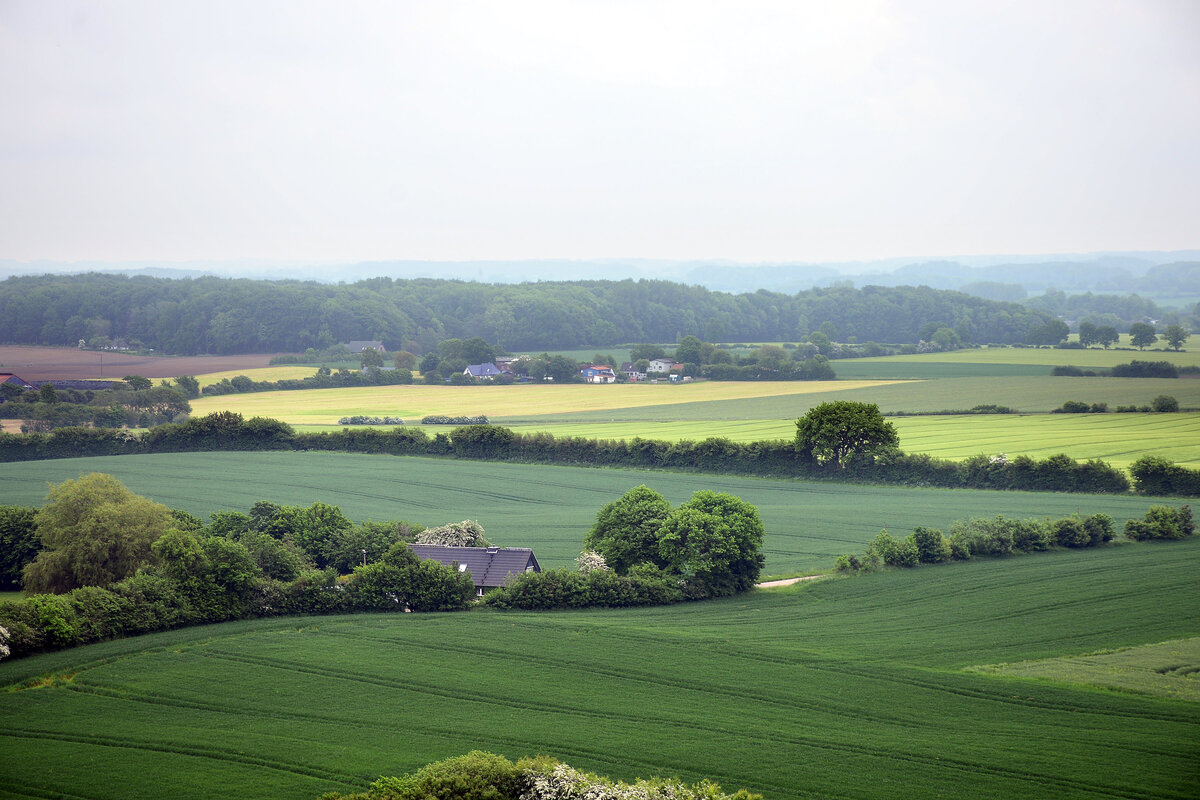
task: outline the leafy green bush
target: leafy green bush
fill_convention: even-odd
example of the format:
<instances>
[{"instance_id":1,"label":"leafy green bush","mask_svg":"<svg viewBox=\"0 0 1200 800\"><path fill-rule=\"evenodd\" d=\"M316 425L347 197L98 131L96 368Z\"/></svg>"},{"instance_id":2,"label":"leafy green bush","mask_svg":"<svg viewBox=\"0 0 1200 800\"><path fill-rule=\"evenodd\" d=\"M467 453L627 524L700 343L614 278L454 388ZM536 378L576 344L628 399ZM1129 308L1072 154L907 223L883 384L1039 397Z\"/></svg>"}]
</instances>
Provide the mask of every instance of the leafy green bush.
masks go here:
<instances>
[{"instance_id":1,"label":"leafy green bush","mask_svg":"<svg viewBox=\"0 0 1200 800\"><path fill-rule=\"evenodd\" d=\"M940 563L950 560L952 556L951 545L940 530L923 527L915 527L911 536L917 551L918 561L923 564Z\"/></svg>"},{"instance_id":2,"label":"leafy green bush","mask_svg":"<svg viewBox=\"0 0 1200 800\"><path fill-rule=\"evenodd\" d=\"M1193 496L1200 495L1200 470L1191 469L1175 464L1169 460L1158 456L1146 455L1136 460L1129 468L1134 484L1134 488L1138 493L1150 495L1170 495Z\"/></svg>"},{"instance_id":3,"label":"leafy green bush","mask_svg":"<svg viewBox=\"0 0 1200 800\"><path fill-rule=\"evenodd\" d=\"M1194 534L1195 528L1190 507L1185 505L1178 508L1166 506L1152 506L1142 520L1131 520L1127 521L1124 531L1126 537L1135 541L1156 540L1171 540L1185 538Z\"/></svg>"}]
</instances>

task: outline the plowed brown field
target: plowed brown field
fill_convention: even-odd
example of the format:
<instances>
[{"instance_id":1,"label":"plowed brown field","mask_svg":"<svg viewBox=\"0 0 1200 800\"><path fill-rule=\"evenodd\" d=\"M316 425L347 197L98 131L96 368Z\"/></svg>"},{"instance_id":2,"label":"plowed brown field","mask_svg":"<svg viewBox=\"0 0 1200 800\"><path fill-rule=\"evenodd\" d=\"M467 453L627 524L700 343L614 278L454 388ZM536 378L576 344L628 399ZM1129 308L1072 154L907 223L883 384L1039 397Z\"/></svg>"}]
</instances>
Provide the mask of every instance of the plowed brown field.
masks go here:
<instances>
[{"instance_id":1,"label":"plowed brown field","mask_svg":"<svg viewBox=\"0 0 1200 800\"><path fill-rule=\"evenodd\" d=\"M251 368L266 367L273 354L259 354L187 357L158 357L64 348L6 345L0 345L0 372L10 372L28 381L56 379L119 379L127 375L138 375L149 378L163 378Z\"/></svg>"}]
</instances>

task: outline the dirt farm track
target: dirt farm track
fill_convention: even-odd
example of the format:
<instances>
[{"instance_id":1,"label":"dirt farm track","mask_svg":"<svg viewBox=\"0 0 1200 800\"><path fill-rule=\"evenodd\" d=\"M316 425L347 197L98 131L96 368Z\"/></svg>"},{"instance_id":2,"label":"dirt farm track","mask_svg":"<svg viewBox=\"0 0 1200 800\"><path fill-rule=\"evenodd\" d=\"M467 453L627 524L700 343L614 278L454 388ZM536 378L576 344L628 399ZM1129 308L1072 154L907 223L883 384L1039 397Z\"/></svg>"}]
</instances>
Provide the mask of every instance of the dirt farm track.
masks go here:
<instances>
[{"instance_id":1,"label":"dirt farm track","mask_svg":"<svg viewBox=\"0 0 1200 800\"><path fill-rule=\"evenodd\" d=\"M108 351L104 352L66 348L8 345L0 345L0 372L10 372L28 381L59 379L119 379L127 375L138 375L148 378L163 378L268 366L272 354L256 354L223 356L163 357L144 356Z\"/></svg>"}]
</instances>

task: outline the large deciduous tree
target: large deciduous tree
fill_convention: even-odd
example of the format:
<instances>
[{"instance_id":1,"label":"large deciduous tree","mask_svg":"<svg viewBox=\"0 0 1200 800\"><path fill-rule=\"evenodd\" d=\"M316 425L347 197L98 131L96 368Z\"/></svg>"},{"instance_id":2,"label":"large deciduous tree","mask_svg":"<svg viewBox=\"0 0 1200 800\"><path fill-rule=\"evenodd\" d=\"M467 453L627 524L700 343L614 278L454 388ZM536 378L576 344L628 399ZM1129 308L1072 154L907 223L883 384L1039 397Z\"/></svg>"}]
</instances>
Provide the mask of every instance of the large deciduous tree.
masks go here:
<instances>
[{"instance_id":1,"label":"large deciduous tree","mask_svg":"<svg viewBox=\"0 0 1200 800\"><path fill-rule=\"evenodd\" d=\"M671 512L658 533L659 554L668 569L679 574L684 581L688 594L694 597L708 597L729 595L752 588L765 561L761 551L764 529L756 507L732 495L704 490L695 493L690 500Z\"/></svg>"},{"instance_id":2,"label":"large deciduous tree","mask_svg":"<svg viewBox=\"0 0 1200 800\"><path fill-rule=\"evenodd\" d=\"M1137 322L1130 325L1129 331L1132 344L1141 350L1157 341L1157 334L1154 326L1146 323Z\"/></svg>"},{"instance_id":3,"label":"large deciduous tree","mask_svg":"<svg viewBox=\"0 0 1200 800\"><path fill-rule=\"evenodd\" d=\"M1190 334L1183 326L1176 324L1170 324L1165 330L1162 337L1172 349L1179 351L1186 340L1189 338Z\"/></svg>"},{"instance_id":4,"label":"large deciduous tree","mask_svg":"<svg viewBox=\"0 0 1200 800\"><path fill-rule=\"evenodd\" d=\"M150 546L173 524L170 508L135 494L109 474L93 473L51 487L46 503L36 514L37 532L44 548L24 570L23 583L26 591L62 593L82 586L105 586L131 575L142 565L155 559Z\"/></svg>"},{"instance_id":5,"label":"large deciduous tree","mask_svg":"<svg viewBox=\"0 0 1200 800\"><path fill-rule=\"evenodd\" d=\"M598 512L595 524L585 537L584 546L603 555L609 567L622 575L636 565L647 562L663 567L667 562L660 556L658 533L670 514L670 503L658 492L642 485L630 490L617 500L605 506Z\"/></svg>"},{"instance_id":6,"label":"large deciduous tree","mask_svg":"<svg viewBox=\"0 0 1200 800\"><path fill-rule=\"evenodd\" d=\"M877 405L850 401L834 401L820 404L797 421L796 447L799 452L817 460L841 468L849 457L872 457L898 447L899 439L893 425L884 419Z\"/></svg>"}]
</instances>

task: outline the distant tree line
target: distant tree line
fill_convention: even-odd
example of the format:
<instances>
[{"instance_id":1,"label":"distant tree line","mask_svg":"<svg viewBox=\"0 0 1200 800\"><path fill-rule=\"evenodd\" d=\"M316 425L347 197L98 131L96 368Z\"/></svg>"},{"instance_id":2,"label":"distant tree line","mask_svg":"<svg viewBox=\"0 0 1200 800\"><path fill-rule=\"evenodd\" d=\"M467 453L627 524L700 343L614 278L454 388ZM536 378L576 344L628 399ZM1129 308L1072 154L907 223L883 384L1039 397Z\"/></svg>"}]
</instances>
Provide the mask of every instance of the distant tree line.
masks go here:
<instances>
[{"instance_id":1,"label":"distant tree line","mask_svg":"<svg viewBox=\"0 0 1200 800\"><path fill-rule=\"evenodd\" d=\"M927 287L830 287L789 294L764 291L736 295L660 280L546 282L500 285L429 279L399 280L380 278L335 285L312 282L203 278L185 280L95 274L15 276L0 282L0 335L5 343L102 346L117 340L171 354L325 351L338 343L365 338L383 341L387 349L428 354L444 339L480 337L511 350L550 349L644 341L674 342L690 334L708 341L790 341L829 324L843 341L913 343L944 328L962 343L1016 343L1025 341L1030 330L1054 318L1048 312Z\"/></svg>"}]
</instances>

